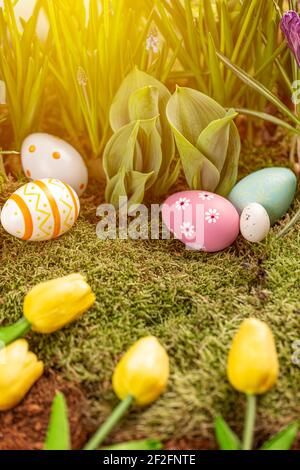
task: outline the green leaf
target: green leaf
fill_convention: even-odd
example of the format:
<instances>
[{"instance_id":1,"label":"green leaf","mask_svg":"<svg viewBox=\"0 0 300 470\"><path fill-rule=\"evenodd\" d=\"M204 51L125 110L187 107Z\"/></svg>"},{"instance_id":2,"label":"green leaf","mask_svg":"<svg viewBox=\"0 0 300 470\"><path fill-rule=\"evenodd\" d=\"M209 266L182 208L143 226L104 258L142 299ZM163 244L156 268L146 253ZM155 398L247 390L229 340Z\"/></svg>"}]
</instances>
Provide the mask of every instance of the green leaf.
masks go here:
<instances>
[{"instance_id":1,"label":"green leaf","mask_svg":"<svg viewBox=\"0 0 300 470\"><path fill-rule=\"evenodd\" d=\"M231 429L226 422L220 415L215 420L215 432L216 438L221 450L241 450L241 443L239 439L235 433Z\"/></svg>"},{"instance_id":2,"label":"green leaf","mask_svg":"<svg viewBox=\"0 0 300 470\"><path fill-rule=\"evenodd\" d=\"M222 76L221 69L222 65L218 59L216 53L214 43L211 35L209 32L208 43L208 54L209 66L211 77L213 92L214 96L219 103L223 105L225 102L225 93L224 80Z\"/></svg>"},{"instance_id":3,"label":"green leaf","mask_svg":"<svg viewBox=\"0 0 300 470\"><path fill-rule=\"evenodd\" d=\"M123 127L111 137L105 148L103 156L103 168L108 179L113 178L123 166L126 170L132 170L134 166L134 154L136 142L139 130L139 122L134 122Z\"/></svg>"},{"instance_id":4,"label":"green leaf","mask_svg":"<svg viewBox=\"0 0 300 470\"><path fill-rule=\"evenodd\" d=\"M246 84L259 93L272 103L284 114L288 117L299 126L300 122L297 118L289 109L289 108L282 103L279 98L269 90L262 84L240 68L232 63L229 59L219 52L217 54L221 60L225 63L228 68L234 72L236 76L240 78Z\"/></svg>"},{"instance_id":5,"label":"green leaf","mask_svg":"<svg viewBox=\"0 0 300 470\"><path fill-rule=\"evenodd\" d=\"M173 128L174 134L178 150L180 154L183 168L188 184L191 189L203 189L214 192L220 181L220 174L216 167L195 147L174 127Z\"/></svg>"},{"instance_id":6,"label":"green leaf","mask_svg":"<svg viewBox=\"0 0 300 470\"><path fill-rule=\"evenodd\" d=\"M145 120L139 122L140 128L138 135L138 143L139 147L142 157L142 163L140 171L144 173L152 173L152 178L148 181L147 190L155 182L160 172L162 162L162 158L161 138L159 132L157 128L157 116L153 119ZM133 168L138 170L140 169L135 167Z\"/></svg>"},{"instance_id":7,"label":"green leaf","mask_svg":"<svg viewBox=\"0 0 300 470\"><path fill-rule=\"evenodd\" d=\"M112 179L108 181L105 194L106 200L117 208L119 207L119 197L128 197L128 207L132 204L138 204L142 202L144 198L148 182L152 179L153 173L146 174L136 171L126 172L123 166L116 175Z\"/></svg>"},{"instance_id":8,"label":"green leaf","mask_svg":"<svg viewBox=\"0 0 300 470\"><path fill-rule=\"evenodd\" d=\"M110 110L110 123L114 132L118 132L123 127L136 120L145 121L156 118L156 127L161 139L160 145L161 149L158 154L161 159L159 171L157 173L157 158L155 158L155 167L153 180L157 179L156 190L156 194L159 195L167 191L172 183L173 175L170 173L170 182L168 176L173 165L175 157L175 147L174 138L166 116L166 107L171 95L168 89L160 82L150 75L135 68L125 79L121 85L115 97ZM157 182L163 181L163 185Z\"/></svg>"},{"instance_id":9,"label":"green leaf","mask_svg":"<svg viewBox=\"0 0 300 470\"><path fill-rule=\"evenodd\" d=\"M227 156L226 160L221 172L220 182L216 190L216 193L222 196L226 197L231 191L235 185L237 180L238 174L238 167L241 148L241 143L239 133L237 128L235 124L231 123L230 135Z\"/></svg>"},{"instance_id":10,"label":"green leaf","mask_svg":"<svg viewBox=\"0 0 300 470\"><path fill-rule=\"evenodd\" d=\"M103 166L107 177L106 200L117 207L120 196L128 196L129 201L133 203L142 203L145 193L156 181L160 171L162 162L162 156L161 137L157 127L158 116L151 119L135 121L121 128L112 136L105 149L103 159Z\"/></svg>"},{"instance_id":11,"label":"green leaf","mask_svg":"<svg viewBox=\"0 0 300 470\"><path fill-rule=\"evenodd\" d=\"M181 162L179 158L178 160L174 166L172 170L171 168L171 164L164 174L159 178L157 180L153 188L151 188L156 195L162 195L166 194L171 187L175 184L179 176L180 171L181 167Z\"/></svg>"},{"instance_id":12,"label":"green leaf","mask_svg":"<svg viewBox=\"0 0 300 470\"><path fill-rule=\"evenodd\" d=\"M149 87L151 92L153 88L157 90L160 104L160 110L165 107L171 95L168 89L160 82L150 75L135 68L123 81L114 99L110 111L110 123L113 130L115 132L127 124L131 122L130 111L129 104L133 93L137 92L138 94L140 89L144 89L141 94L145 93L145 89ZM141 116L140 119L147 119L155 117L158 113L156 112L151 116ZM147 115L148 110L146 112Z\"/></svg>"},{"instance_id":13,"label":"green leaf","mask_svg":"<svg viewBox=\"0 0 300 470\"><path fill-rule=\"evenodd\" d=\"M153 173L149 173L147 174L135 171L133 171L126 175L126 190L128 198L128 205L129 207L134 204L138 204L142 202L149 182L153 176Z\"/></svg>"},{"instance_id":14,"label":"green leaf","mask_svg":"<svg viewBox=\"0 0 300 470\"><path fill-rule=\"evenodd\" d=\"M110 203L117 209L119 205L119 197L126 197L127 195L126 183L125 182L126 172L124 167L121 167L118 173L110 179L108 181L106 186L105 195L105 200Z\"/></svg>"},{"instance_id":15,"label":"green leaf","mask_svg":"<svg viewBox=\"0 0 300 470\"><path fill-rule=\"evenodd\" d=\"M279 126L283 127L289 131L289 132L300 135L300 130L295 127L292 126L287 122L277 117L264 112L259 112L259 111L242 108L236 110L239 114L243 114L267 121Z\"/></svg>"},{"instance_id":16,"label":"green leaf","mask_svg":"<svg viewBox=\"0 0 300 470\"><path fill-rule=\"evenodd\" d=\"M70 433L68 419L68 414L67 407L63 393L57 393L55 399L53 400L49 425L45 444L44 449L47 450L71 450L70 437Z\"/></svg>"},{"instance_id":17,"label":"green leaf","mask_svg":"<svg viewBox=\"0 0 300 470\"><path fill-rule=\"evenodd\" d=\"M219 39L218 37L219 35L218 28L216 20L216 17L213 10L213 6L211 0L203 0L203 7L208 26L208 29L211 33L214 41L217 45Z\"/></svg>"},{"instance_id":18,"label":"green leaf","mask_svg":"<svg viewBox=\"0 0 300 470\"><path fill-rule=\"evenodd\" d=\"M261 450L290 450L297 436L299 429L299 424L300 423L296 422L291 424L274 436L262 446Z\"/></svg>"},{"instance_id":19,"label":"green leaf","mask_svg":"<svg viewBox=\"0 0 300 470\"><path fill-rule=\"evenodd\" d=\"M162 445L161 441L153 439L146 439L148 440L132 441L126 442L118 444L103 448L100 450L159 450L163 449L163 445Z\"/></svg>"},{"instance_id":20,"label":"green leaf","mask_svg":"<svg viewBox=\"0 0 300 470\"><path fill-rule=\"evenodd\" d=\"M183 167L188 184L191 189L202 189L214 192L218 191L221 195L228 195L236 181L239 155L240 151L240 138L233 120L236 114L233 110L228 112L215 101L209 97L195 90L177 87L176 91L169 101L167 108L167 117L172 128Z\"/></svg>"}]
</instances>

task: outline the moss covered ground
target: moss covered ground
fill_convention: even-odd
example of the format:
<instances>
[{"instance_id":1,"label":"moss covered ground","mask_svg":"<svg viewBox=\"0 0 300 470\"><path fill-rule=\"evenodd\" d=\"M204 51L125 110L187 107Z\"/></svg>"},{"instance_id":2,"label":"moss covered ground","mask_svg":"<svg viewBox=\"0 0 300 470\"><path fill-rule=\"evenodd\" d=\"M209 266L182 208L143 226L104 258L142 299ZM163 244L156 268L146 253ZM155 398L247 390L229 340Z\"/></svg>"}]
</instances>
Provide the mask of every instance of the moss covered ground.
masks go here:
<instances>
[{"instance_id":1,"label":"moss covered ground","mask_svg":"<svg viewBox=\"0 0 300 470\"><path fill-rule=\"evenodd\" d=\"M77 271L85 273L97 296L96 304L79 322L51 336L29 334L31 348L45 361L46 365L70 380L80 383L88 398L90 406L90 418L101 422L116 403L110 380L114 366L122 353L139 337L150 334L156 335L166 347L171 357L171 377L168 389L159 401L145 410L133 410L116 435L121 439L146 436L202 438L211 437L213 417L221 412L237 431L241 431L244 402L243 397L233 391L226 380L226 358L232 336L243 319L252 315L268 322L275 334L281 369L279 382L271 392L260 399L257 436L263 438L291 420L300 417L300 369L291 363L293 341L300 339L300 302L299 225L284 239L276 239L279 227L273 228L268 239L260 245L251 245L240 238L235 245L223 253L209 254L188 252L178 241L100 241L95 234L97 201L92 192L82 200L83 209L80 220L72 231L56 241L37 244L20 242L0 230L0 322L4 325L15 321L21 316L23 298L27 290L38 282ZM280 161L280 150L261 149L244 151L241 167L241 175L249 170L249 160L254 169ZM7 197L13 186L9 185L3 188L2 198ZM290 214L299 206L297 200Z\"/></svg>"}]
</instances>

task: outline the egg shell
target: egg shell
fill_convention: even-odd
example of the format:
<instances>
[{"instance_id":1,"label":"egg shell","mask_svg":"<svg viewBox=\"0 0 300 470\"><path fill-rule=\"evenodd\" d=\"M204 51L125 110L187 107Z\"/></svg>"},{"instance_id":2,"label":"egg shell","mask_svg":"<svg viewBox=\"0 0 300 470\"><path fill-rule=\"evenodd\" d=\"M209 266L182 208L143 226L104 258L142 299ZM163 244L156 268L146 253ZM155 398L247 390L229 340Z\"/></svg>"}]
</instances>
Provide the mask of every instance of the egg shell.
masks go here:
<instances>
[{"instance_id":1,"label":"egg shell","mask_svg":"<svg viewBox=\"0 0 300 470\"><path fill-rule=\"evenodd\" d=\"M240 181L232 190L228 198L236 208L240 214L250 204L255 202L262 205L266 210L269 216L272 225L282 218L287 212L294 198L297 185L297 180L295 174L287 168L273 167L260 170L249 175Z\"/></svg>"},{"instance_id":2,"label":"egg shell","mask_svg":"<svg viewBox=\"0 0 300 470\"><path fill-rule=\"evenodd\" d=\"M256 203L252 203L243 210L240 220L240 229L242 234L245 239L251 242L257 243L265 239L268 234L270 230L270 219L267 212L262 205Z\"/></svg>"},{"instance_id":3,"label":"egg shell","mask_svg":"<svg viewBox=\"0 0 300 470\"><path fill-rule=\"evenodd\" d=\"M163 221L168 230L178 239L184 243L190 249L208 252L214 252L221 251L230 246L235 241L239 234L239 215L234 206L226 199L214 193L203 191L184 191L173 195L166 200L162 208L162 215Z\"/></svg>"},{"instance_id":4,"label":"egg shell","mask_svg":"<svg viewBox=\"0 0 300 470\"><path fill-rule=\"evenodd\" d=\"M43 241L56 238L67 232L74 224L78 217L80 209L80 203L76 192L68 185L56 179L42 179L33 182L27 183L16 191L12 195L6 202L1 211L1 223L5 230L10 234L20 239L34 241Z\"/></svg>"},{"instance_id":5,"label":"egg shell","mask_svg":"<svg viewBox=\"0 0 300 470\"><path fill-rule=\"evenodd\" d=\"M76 149L63 140L51 135L43 133L36 133L28 136L24 141L22 145L21 154L22 167L26 176L31 179L54 178L58 179L68 184L76 191L79 196L83 193L87 186L88 180L88 171L83 159Z\"/></svg>"}]
</instances>

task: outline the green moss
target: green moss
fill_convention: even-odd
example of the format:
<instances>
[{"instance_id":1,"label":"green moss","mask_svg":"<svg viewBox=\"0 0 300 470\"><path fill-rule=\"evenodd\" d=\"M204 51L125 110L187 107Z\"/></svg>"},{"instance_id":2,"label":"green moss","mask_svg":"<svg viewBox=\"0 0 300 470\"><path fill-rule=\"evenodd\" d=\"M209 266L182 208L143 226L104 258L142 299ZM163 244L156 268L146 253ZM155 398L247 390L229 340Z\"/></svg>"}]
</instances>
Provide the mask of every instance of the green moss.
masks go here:
<instances>
[{"instance_id":1,"label":"green moss","mask_svg":"<svg viewBox=\"0 0 300 470\"><path fill-rule=\"evenodd\" d=\"M116 402L110 383L113 368L120 356L133 341L146 334L153 334L159 337L171 356L171 377L169 389L153 406L141 411L134 411L122 425L121 438L134 438L138 436L191 437L211 435L213 415L221 412L237 430L241 431L244 400L232 390L226 379L226 357L231 339L242 320L252 315L267 321L274 331L280 360L281 372L278 384L272 391L260 400L260 427L264 436L272 429L279 429L282 424L299 417L300 389L300 369L291 363L293 341L300 338L300 299L299 233L297 227L283 240L275 239L280 227L275 227L267 241L259 245L251 245L240 238L230 250L217 254L189 253L178 241L101 241L96 237L94 211L91 205L83 204L85 209L74 229L59 240L37 244L18 241L1 231L0 288L0 321L7 324L17 320L22 312L22 303L25 292L38 282L76 271L86 274L97 296L96 305L75 324L51 336L30 334L31 348L51 367L70 379L81 383L89 398L91 417L102 420Z\"/></svg>"}]
</instances>

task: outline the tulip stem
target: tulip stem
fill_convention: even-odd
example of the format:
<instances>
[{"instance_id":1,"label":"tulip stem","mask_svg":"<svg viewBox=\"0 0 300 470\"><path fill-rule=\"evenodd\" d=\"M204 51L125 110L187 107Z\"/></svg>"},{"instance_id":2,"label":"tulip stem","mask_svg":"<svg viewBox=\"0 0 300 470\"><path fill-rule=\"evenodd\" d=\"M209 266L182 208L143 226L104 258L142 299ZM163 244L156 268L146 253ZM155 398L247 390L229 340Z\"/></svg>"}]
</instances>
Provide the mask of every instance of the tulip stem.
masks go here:
<instances>
[{"instance_id":1,"label":"tulip stem","mask_svg":"<svg viewBox=\"0 0 300 470\"><path fill-rule=\"evenodd\" d=\"M245 421L244 427L243 442L243 450L251 450L253 446L253 440L254 430L256 415L256 397L257 396L248 394L247 397L247 401Z\"/></svg>"},{"instance_id":2,"label":"tulip stem","mask_svg":"<svg viewBox=\"0 0 300 470\"><path fill-rule=\"evenodd\" d=\"M0 344L3 345L7 345L11 343L21 337L25 336L27 332L29 332L31 328L31 325L25 317L22 317L19 321L12 325L5 327L0 328Z\"/></svg>"},{"instance_id":3,"label":"tulip stem","mask_svg":"<svg viewBox=\"0 0 300 470\"><path fill-rule=\"evenodd\" d=\"M85 446L83 450L96 450L102 443L111 431L114 428L124 415L133 402L134 396L129 395L124 399L123 399L113 411L109 417L100 427L96 433L92 437Z\"/></svg>"}]
</instances>

